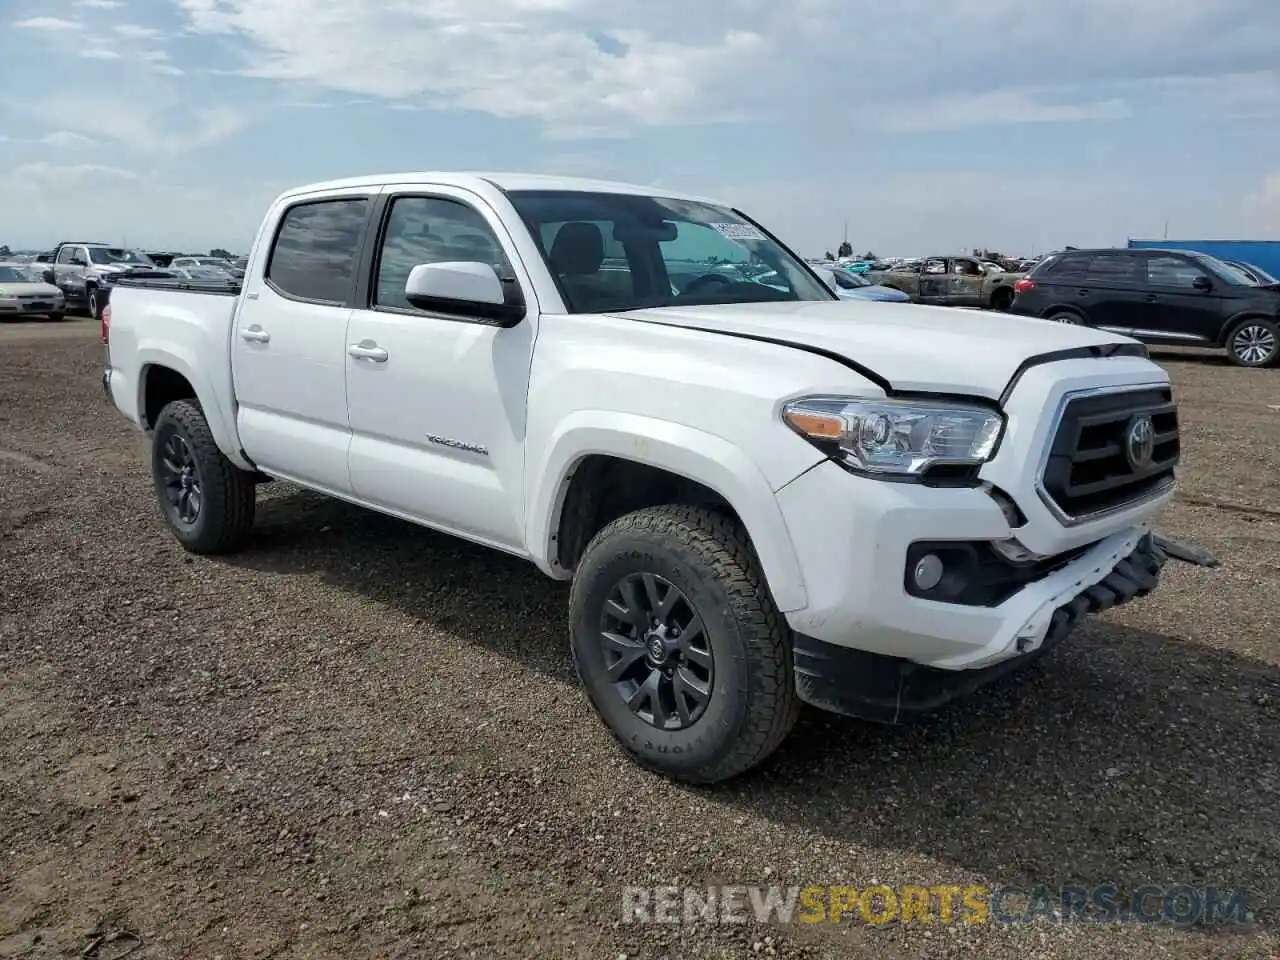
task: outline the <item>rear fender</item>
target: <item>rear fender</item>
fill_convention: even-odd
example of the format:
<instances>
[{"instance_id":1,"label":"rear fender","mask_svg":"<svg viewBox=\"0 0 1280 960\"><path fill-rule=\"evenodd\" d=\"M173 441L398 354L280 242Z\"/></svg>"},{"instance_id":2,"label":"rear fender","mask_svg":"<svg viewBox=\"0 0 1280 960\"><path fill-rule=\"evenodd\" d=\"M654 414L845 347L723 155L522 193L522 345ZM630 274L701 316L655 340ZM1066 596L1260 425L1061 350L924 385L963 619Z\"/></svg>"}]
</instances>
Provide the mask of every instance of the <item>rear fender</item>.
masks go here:
<instances>
[{"instance_id":1,"label":"rear fender","mask_svg":"<svg viewBox=\"0 0 1280 960\"><path fill-rule=\"evenodd\" d=\"M222 397L211 379L200 372L202 365L197 363L191 352L183 346L169 341L162 345L144 340L139 343L137 355L140 364L137 391L137 410L140 423L144 416L147 380L150 370L155 367L166 367L182 375L192 385L218 447L231 462L241 469L251 470L256 468L242 455L230 399Z\"/></svg>"}]
</instances>

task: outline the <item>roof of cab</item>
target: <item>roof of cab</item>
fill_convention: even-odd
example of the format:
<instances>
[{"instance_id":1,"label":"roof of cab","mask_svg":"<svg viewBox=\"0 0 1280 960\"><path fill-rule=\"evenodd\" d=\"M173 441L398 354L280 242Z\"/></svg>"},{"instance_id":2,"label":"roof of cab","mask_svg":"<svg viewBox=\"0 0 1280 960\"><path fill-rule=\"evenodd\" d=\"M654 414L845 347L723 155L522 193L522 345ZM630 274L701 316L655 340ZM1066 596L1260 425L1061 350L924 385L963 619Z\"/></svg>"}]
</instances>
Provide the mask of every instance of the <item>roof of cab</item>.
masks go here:
<instances>
[{"instance_id":1,"label":"roof of cab","mask_svg":"<svg viewBox=\"0 0 1280 960\"><path fill-rule=\"evenodd\" d=\"M503 191L548 190L629 194L714 203L718 201L654 185L640 185L617 182L527 173L464 171L425 171L381 174L319 182L295 187L281 195L281 199L353 187L378 187L391 184L429 184L453 186L480 192L495 188Z\"/></svg>"}]
</instances>

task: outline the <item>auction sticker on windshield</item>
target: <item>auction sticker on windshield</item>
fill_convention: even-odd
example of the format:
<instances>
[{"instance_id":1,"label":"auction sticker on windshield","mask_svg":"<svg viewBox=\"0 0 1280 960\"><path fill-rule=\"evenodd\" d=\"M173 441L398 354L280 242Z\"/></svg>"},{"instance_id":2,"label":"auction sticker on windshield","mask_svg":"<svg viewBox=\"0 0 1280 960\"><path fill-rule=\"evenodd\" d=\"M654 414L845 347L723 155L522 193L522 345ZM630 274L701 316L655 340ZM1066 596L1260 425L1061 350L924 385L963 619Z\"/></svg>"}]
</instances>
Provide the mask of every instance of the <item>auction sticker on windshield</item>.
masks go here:
<instances>
[{"instance_id":1,"label":"auction sticker on windshield","mask_svg":"<svg viewBox=\"0 0 1280 960\"><path fill-rule=\"evenodd\" d=\"M708 225L729 239L738 240L765 240L764 234L758 229L749 224L725 222L712 222Z\"/></svg>"}]
</instances>

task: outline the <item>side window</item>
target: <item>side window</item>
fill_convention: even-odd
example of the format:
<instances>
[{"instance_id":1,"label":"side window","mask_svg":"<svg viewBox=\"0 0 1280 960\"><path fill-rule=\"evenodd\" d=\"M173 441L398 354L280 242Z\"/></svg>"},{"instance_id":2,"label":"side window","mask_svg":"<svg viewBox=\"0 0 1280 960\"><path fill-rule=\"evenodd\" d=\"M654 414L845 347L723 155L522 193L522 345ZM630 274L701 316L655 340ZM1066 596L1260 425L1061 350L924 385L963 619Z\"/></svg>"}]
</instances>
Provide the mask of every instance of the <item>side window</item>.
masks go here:
<instances>
[{"instance_id":1,"label":"side window","mask_svg":"<svg viewBox=\"0 0 1280 960\"><path fill-rule=\"evenodd\" d=\"M1147 268L1148 282L1153 285L1191 289L1196 278L1205 274L1201 269L1183 258L1168 256L1155 256L1147 259Z\"/></svg>"},{"instance_id":2,"label":"side window","mask_svg":"<svg viewBox=\"0 0 1280 960\"><path fill-rule=\"evenodd\" d=\"M957 259L952 261L952 271L957 274L965 276L979 276L983 272L976 261L964 259Z\"/></svg>"},{"instance_id":3,"label":"side window","mask_svg":"<svg viewBox=\"0 0 1280 960\"><path fill-rule=\"evenodd\" d=\"M62 248L58 253L57 262L61 264L68 264L72 262L73 258L77 251L77 248L70 246Z\"/></svg>"},{"instance_id":4,"label":"side window","mask_svg":"<svg viewBox=\"0 0 1280 960\"><path fill-rule=\"evenodd\" d=\"M379 255L373 301L375 305L414 310L405 297L404 286L412 269L419 264L458 261L477 261L489 264L501 280L513 277L512 269L495 235L479 213L467 204L451 199L406 196L393 200Z\"/></svg>"},{"instance_id":5,"label":"side window","mask_svg":"<svg viewBox=\"0 0 1280 960\"><path fill-rule=\"evenodd\" d=\"M1045 269L1046 274L1056 279L1075 277L1081 277L1085 274L1087 265L1090 257L1077 254L1066 254L1058 257L1048 263Z\"/></svg>"},{"instance_id":6,"label":"side window","mask_svg":"<svg viewBox=\"0 0 1280 960\"><path fill-rule=\"evenodd\" d=\"M1087 278L1092 281L1106 283L1136 283L1140 281L1138 270L1138 258L1126 253L1100 254L1093 256L1087 269Z\"/></svg>"},{"instance_id":7,"label":"side window","mask_svg":"<svg viewBox=\"0 0 1280 960\"><path fill-rule=\"evenodd\" d=\"M365 228L369 201L365 198L342 198L302 203L288 209L282 221L267 265L266 280L281 292L300 299L342 303L350 293L361 240Z\"/></svg>"},{"instance_id":8,"label":"side window","mask_svg":"<svg viewBox=\"0 0 1280 960\"><path fill-rule=\"evenodd\" d=\"M947 269L945 260L941 259L929 259L924 262L922 272L926 274L937 275L946 273Z\"/></svg>"}]
</instances>

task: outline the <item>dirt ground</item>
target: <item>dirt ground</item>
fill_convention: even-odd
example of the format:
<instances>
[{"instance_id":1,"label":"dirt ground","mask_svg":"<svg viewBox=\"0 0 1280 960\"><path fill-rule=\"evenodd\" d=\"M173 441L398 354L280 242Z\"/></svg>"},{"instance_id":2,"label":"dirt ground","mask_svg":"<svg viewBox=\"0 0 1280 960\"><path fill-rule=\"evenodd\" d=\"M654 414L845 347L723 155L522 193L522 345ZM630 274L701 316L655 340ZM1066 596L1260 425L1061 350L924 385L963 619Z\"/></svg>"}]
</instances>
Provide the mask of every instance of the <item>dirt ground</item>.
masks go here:
<instances>
[{"instance_id":1,"label":"dirt ground","mask_svg":"<svg viewBox=\"0 0 1280 960\"><path fill-rule=\"evenodd\" d=\"M906 729L888 729L811 712L763 770L716 790L679 787L628 764L587 706L567 655L564 589L517 561L276 483L261 489L258 539L246 553L217 561L186 556L163 528L149 485L144 442L102 398L95 326L85 321L0 327L0 957L573 957L639 960L735 957L1280 957L1280 909L1280 371L1239 371L1218 358L1160 353L1175 379L1187 441L1181 492L1158 529L1216 550L1224 564L1211 572L1171 563L1158 594L1097 619L1035 667ZM1133 924L623 924L622 887L671 884L1036 885L1109 883L1249 887L1254 923L1233 929Z\"/></svg>"}]
</instances>

